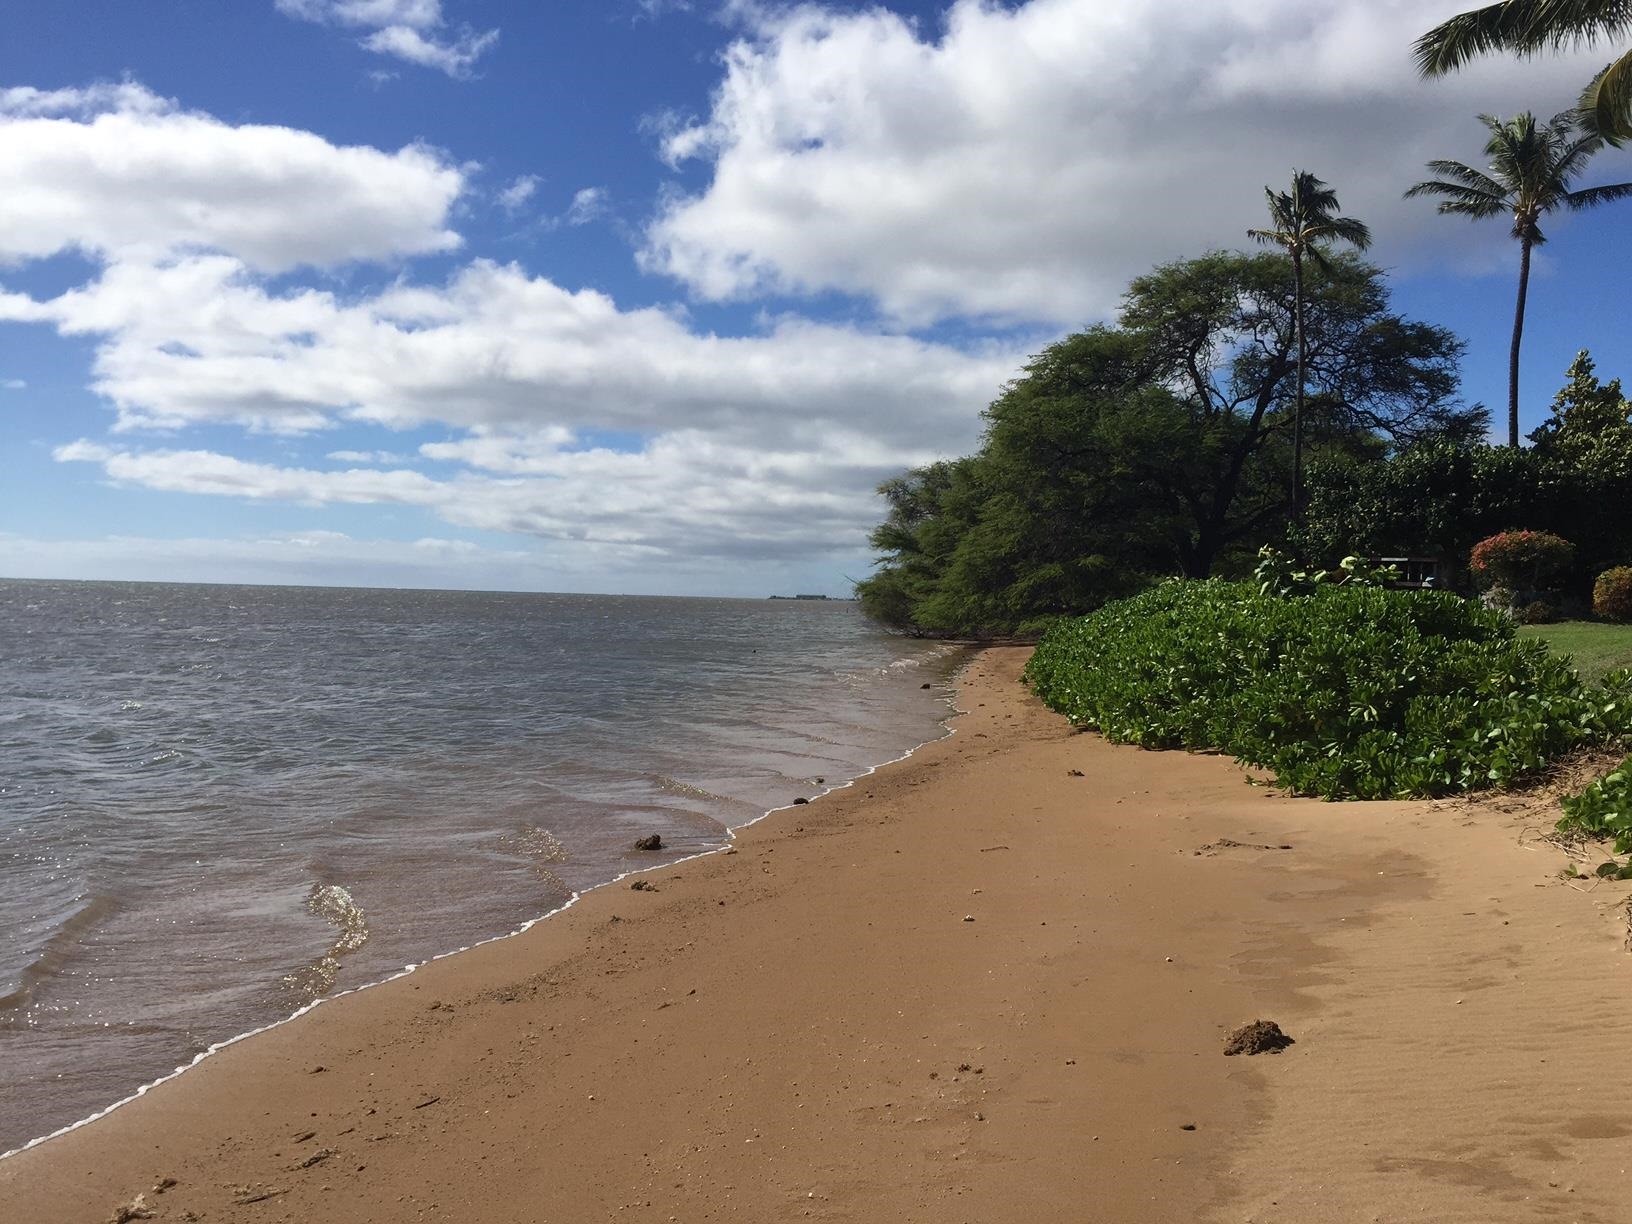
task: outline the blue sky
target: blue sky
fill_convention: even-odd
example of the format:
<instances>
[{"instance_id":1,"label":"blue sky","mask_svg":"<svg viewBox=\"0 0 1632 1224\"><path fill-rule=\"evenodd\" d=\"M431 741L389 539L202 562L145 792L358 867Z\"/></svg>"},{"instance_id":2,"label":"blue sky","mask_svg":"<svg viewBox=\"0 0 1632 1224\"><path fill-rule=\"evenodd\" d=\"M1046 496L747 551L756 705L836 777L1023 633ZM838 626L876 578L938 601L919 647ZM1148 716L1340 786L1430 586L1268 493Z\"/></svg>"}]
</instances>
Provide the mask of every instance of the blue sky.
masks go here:
<instances>
[{"instance_id":1,"label":"blue sky","mask_svg":"<svg viewBox=\"0 0 1632 1224\"><path fill-rule=\"evenodd\" d=\"M1204 5L1050 0L1003 4L438 0L80 0L19 8L0 47L0 157L17 178L0 201L0 574L758 595L787 590L842 592L866 568L879 479L976 444L980 410L1039 346L1112 313L1125 281L1159 261L1238 244L1293 166L1315 170L1371 225L1403 312L1451 327L1466 339L1465 397L1502 408L1517 253L1502 224L1436 218L1429 203L1399 199L1431 156L1478 162L1481 111L1560 110L1604 52L1524 63L1490 60L1445 83L1414 80L1409 41L1457 3L1219 0ZM1613 207L1554 223L1532 286L1522 389L1526 430L1538 422L1576 349L1591 347L1603 376L1632 375L1623 309L1629 213ZM1632 154L1601 156L1591 181L1632 179Z\"/></svg>"}]
</instances>

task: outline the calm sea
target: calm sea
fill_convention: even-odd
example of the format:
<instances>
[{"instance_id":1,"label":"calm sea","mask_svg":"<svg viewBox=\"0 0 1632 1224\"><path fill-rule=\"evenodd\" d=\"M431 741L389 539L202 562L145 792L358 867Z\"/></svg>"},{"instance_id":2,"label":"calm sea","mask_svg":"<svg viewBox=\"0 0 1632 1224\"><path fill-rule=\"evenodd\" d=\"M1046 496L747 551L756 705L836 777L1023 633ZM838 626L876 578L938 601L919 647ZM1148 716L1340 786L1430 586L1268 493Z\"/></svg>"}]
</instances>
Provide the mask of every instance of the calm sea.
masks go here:
<instances>
[{"instance_id":1,"label":"calm sea","mask_svg":"<svg viewBox=\"0 0 1632 1224\"><path fill-rule=\"evenodd\" d=\"M727 831L799 796L813 796L942 733L956 651L880 633L850 603L142 584L0 581L0 1153L95 1112L226 1038L281 1018L322 995L377 980L402 967L511 929L624 870L720 845ZM657 832L669 849L658 857L629 850L634 838Z\"/></svg>"}]
</instances>

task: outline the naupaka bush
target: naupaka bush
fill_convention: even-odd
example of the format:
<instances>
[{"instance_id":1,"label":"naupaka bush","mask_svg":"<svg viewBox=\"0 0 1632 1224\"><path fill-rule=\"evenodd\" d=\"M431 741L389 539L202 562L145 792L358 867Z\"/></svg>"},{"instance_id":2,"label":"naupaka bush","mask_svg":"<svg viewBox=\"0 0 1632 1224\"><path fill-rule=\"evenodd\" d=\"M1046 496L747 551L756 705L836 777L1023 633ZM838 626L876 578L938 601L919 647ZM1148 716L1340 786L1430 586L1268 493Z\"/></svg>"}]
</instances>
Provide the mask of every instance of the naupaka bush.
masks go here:
<instances>
[{"instance_id":1,"label":"naupaka bush","mask_svg":"<svg viewBox=\"0 0 1632 1224\"><path fill-rule=\"evenodd\" d=\"M1218 750L1273 773L1278 783L1296 792L1336 798L1431 796L1514 784L1576 745L1613 739L1628 727L1629 685L1624 675L1610 689L1590 689L1539 641L1517 638L1507 617L1449 593L1322 585L1305 594L1281 596L1241 582L1170 582L1055 627L1042 639L1027 669L1027 678L1046 704L1115 741L1155 748Z\"/></svg>"}]
</instances>

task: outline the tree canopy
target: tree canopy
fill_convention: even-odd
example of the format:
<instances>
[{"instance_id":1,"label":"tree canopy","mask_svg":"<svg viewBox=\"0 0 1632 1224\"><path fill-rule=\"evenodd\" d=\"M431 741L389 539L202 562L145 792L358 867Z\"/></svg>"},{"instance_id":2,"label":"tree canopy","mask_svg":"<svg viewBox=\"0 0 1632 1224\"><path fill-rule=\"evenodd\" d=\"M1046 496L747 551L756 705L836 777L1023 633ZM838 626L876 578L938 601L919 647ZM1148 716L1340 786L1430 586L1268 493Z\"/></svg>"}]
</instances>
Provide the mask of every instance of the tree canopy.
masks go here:
<instances>
[{"instance_id":1,"label":"tree canopy","mask_svg":"<svg viewBox=\"0 0 1632 1224\"><path fill-rule=\"evenodd\" d=\"M1129 285L1117 324L1066 337L1038 354L987 410L984 442L977 455L916 470L882 487L889 514L872 539L883 558L878 573L858 586L865 608L888 623L932 633L1008 633L1059 615L1085 611L1168 573L1202 577L1280 535L1287 521L1297 337L1295 292L1287 260L1274 255L1221 252L1162 266ZM1467 437L1484 429L1485 414L1457 400L1460 341L1446 330L1392 313L1381 272L1350 255L1307 269L1307 430L1313 454L1375 454L1431 436Z\"/></svg>"}]
</instances>

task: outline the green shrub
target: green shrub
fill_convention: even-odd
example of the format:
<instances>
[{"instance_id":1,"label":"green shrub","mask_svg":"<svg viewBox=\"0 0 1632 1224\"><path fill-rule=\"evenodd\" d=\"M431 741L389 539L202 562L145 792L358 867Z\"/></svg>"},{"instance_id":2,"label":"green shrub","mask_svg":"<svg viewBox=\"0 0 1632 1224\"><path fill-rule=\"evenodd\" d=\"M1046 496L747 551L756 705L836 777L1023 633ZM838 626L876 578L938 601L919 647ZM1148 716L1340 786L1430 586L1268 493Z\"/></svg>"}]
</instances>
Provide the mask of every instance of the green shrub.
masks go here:
<instances>
[{"instance_id":1,"label":"green shrub","mask_svg":"<svg viewBox=\"0 0 1632 1224\"><path fill-rule=\"evenodd\" d=\"M1258 552L1258 561L1252 573L1252 579L1260 594L1270 594L1284 597L1309 593L1316 587L1324 584L1378 587L1400 582L1401 572L1393 565L1374 565L1367 560L1354 555L1345 556L1335 568L1311 571L1299 569L1291 558L1271 545L1263 545Z\"/></svg>"},{"instance_id":2,"label":"green shrub","mask_svg":"<svg viewBox=\"0 0 1632 1224\"><path fill-rule=\"evenodd\" d=\"M1580 794L1560 800L1565 815L1558 823L1559 831L1584 833L1595 837L1614 838L1615 853L1626 853L1632 849L1632 757L1628 757L1614 770L1590 784Z\"/></svg>"},{"instance_id":3,"label":"green shrub","mask_svg":"<svg viewBox=\"0 0 1632 1224\"><path fill-rule=\"evenodd\" d=\"M1054 627L1039 644L1026 675L1046 704L1115 741L1153 747L1224 751L1245 764L1271 770L1278 783L1300 793L1363 799L1436 795L1513 784L1577 744L1602 741L1628 725L1627 683L1612 692L1591 691L1539 641L1519 639L1506 616L1448 593L1324 585L1287 599L1243 583L1173 582Z\"/></svg>"},{"instance_id":4,"label":"green shrub","mask_svg":"<svg viewBox=\"0 0 1632 1224\"><path fill-rule=\"evenodd\" d=\"M1574 557L1574 545L1551 532L1522 530L1501 532L1480 541L1473 547L1470 557L1470 573L1480 589L1501 586L1523 591L1551 589L1567 574Z\"/></svg>"},{"instance_id":5,"label":"green shrub","mask_svg":"<svg viewBox=\"0 0 1632 1224\"><path fill-rule=\"evenodd\" d=\"M1596 580L1593 591L1593 610L1595 615L1606 620L1623 623L1632 621L1632 567L1618 566L1605 571Z\"/></svg>"}]
</instances>

